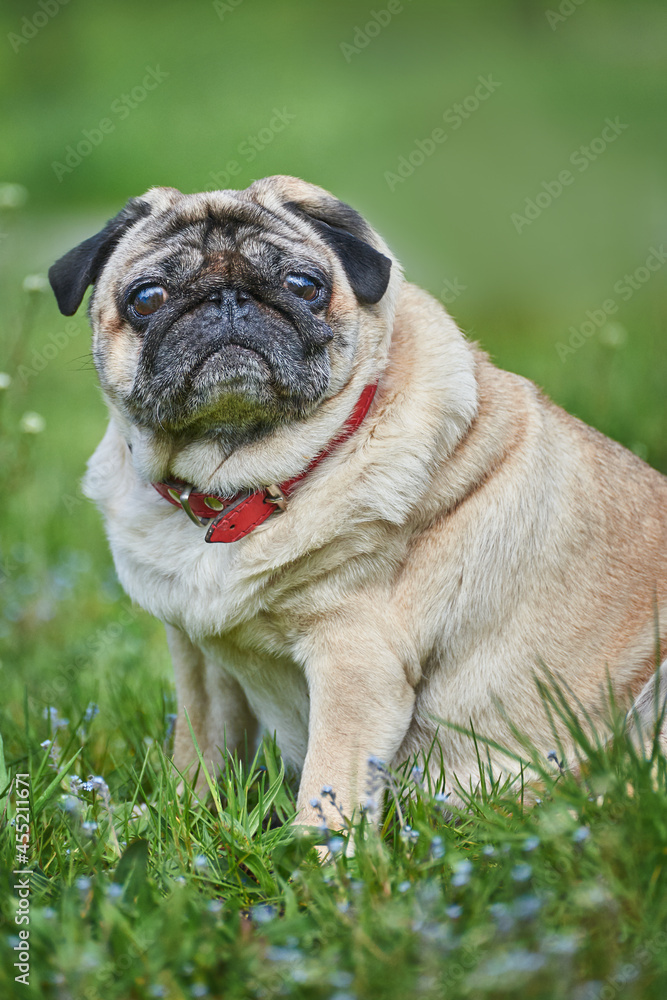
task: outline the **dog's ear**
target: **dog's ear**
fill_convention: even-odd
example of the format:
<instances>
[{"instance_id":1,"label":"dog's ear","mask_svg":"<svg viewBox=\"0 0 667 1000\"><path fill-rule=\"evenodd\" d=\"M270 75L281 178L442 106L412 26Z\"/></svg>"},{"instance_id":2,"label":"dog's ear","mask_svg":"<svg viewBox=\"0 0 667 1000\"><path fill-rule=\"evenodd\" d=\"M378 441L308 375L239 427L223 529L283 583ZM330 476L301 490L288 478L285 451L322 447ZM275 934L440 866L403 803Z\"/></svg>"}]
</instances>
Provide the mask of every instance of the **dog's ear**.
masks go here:
<instances>
[{"instance_id":1,"label":"dog's ear","mask_svg":"<svg viewBox=\"0 0 667 1000\"><path fill-rule=\"evenodd\" d=\"M137 199L131 199L122 211L107 223L101 231L72 249L51 266L48 276L60 310L64 315L71 316L76 312L82 301L87 287L97 279L103 266L124 233L140 219L151 213L151 206L148 202Z\"/></svg>"},{"instance_id":2,"label":"dog's ear","mask_svg":"<svg viewBox=\"0 0 667 1000\"><path fill-rule=\"evenodd\" d=\"M339 257L357 299L364 304L373 304L380 301L388 286L392 263L389 258L374 248L368 241L372 237L370 228L361 215L345 203L332 198L308 204L291 201L286 203L286 207L307 218Z\"/></svg>"}]
</instances>

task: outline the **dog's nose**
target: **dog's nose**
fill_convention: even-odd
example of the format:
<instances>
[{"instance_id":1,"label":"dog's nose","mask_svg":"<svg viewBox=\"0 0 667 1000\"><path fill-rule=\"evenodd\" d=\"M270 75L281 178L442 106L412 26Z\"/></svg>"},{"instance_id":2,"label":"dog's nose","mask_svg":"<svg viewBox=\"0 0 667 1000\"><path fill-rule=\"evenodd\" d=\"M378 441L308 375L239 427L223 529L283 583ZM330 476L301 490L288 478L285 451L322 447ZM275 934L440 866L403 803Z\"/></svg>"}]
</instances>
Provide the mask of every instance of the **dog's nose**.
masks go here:
<instances>
[{"instance_id":1,"label":"dog's nose","mask_svg":"<svg viewBox=\"0 0 667 1000\"><path fill-rule=\"evenodd\" d=\"M209 301L218 302L222 312L227 314L228 318L232 323L236 319L244 318L248 314L250 305L252 301L252 296L240 289L234 288L230 289L222 289L218 292L214 293L209 296Z\"/></svg>"}]
</instances>

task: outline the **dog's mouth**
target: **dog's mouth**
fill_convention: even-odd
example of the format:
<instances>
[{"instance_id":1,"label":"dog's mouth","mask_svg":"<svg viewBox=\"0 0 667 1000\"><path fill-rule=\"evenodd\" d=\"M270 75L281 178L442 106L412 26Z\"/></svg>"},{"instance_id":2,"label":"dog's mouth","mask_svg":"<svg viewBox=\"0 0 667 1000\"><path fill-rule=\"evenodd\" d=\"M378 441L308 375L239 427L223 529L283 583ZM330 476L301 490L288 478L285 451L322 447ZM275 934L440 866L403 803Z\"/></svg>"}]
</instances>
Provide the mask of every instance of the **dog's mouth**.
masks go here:
<instances>
[{"instance_id":1,"label":"dog's mouth","mask_svg":"<svg viewBox=\"0 0 667 1000\"><path fill-rule=\"evenodd\" d=\"M213 378L217 384L228 382L232 382L245 374L254 374L258 369L267 379L271 379L271 370L268 361L261 351L256 348L234 342L230 342L218 345L191 369L188 380L192 389L202 382L208 382Z\"/></svg>"},{"instance_id":2,"label":"dog's mouth","mask_svg":"<svg viewBox=\"0 0 667 1000\"><path fill-rule=\"evenodd\" d=\"M202 434L223 426L234 429L262 427L306 414L325 392L330 379L330 363L326 351L308 352L289 331L268 325L262 328L243 330L215 330L189 325L187 332L175 327L167 331L156 345L146 339L129 397L124 401L135 423L174 433Z\"/></svg>"},{"instance_id":3,"label":"dog's mouth","mask_svg":"<svg viewBox=\"0 0 667 1000\"><path fill-rule=\"evenodd\" d=\"M201 427L222 424L243 425L266 417L272 411L281 395L280 381L264 353L256 348L230 341L216 345L204 352L177 352L149 378L140 367L128 403L135 421L170 431L178 431L196 424Z\"/></svg>"}]
</instances>

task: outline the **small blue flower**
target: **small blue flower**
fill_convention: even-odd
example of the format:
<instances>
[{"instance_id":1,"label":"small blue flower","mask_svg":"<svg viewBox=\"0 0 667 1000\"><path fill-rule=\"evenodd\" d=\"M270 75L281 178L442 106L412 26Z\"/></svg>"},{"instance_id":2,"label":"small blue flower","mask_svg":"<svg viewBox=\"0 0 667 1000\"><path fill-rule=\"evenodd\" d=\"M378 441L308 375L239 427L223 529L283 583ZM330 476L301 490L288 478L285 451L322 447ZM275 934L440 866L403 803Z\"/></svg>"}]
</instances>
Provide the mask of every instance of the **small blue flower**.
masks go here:
<instances>
[{"instance_id":1,"label":"small blue flower","mask_svg":"<svg viewBox=\"0 0 667 1000\"><path fill-rule=\"evenodd\" d=\"M276 915L276 908L266 904L260 904L252 907L250 912L252 918L256 923L261 924L270 922Z\"/></svg>"},{"instance_id":2,"label":"small blue flower","mask_svg":"<svg viewBox=\"0 0 667 1000\"><path fill-rule=\"evenodd\" d=\"M532 869L531 865L523 863L524 864L517 864L512 870L511 874L513 881L520 882L528 881L532 875Z\"/></svg>"},{"instance_id":3,"label":"small blue flower","mask_svg":"<svg viewBox=\"0 0 667 1000\"><path fill-rule=\"evenodd\" d=\"M452 877L452 885L458 887L466 885L469 881L473 868L471 861L467 859L459 861Z\"/></svg>"},{"instance_id":4,"label":"small blue flower","mask_svg":"<svg viewBox=\"0 0 667 1000\"><path fill-rule=\"evenodd\" d=\"M341 989L348 987L352 984L354 977L352 973L344 970L340 970L331 974L329 978L330 984L336 988Z\"/></svg>"},{"instance_id":5,"label":"small blue flower","mask_svg":"<svg viewBox=\"0 0 667 1000\"><path fill-rule=\"evenodd\" d=\"M493 919L496 923L500 932L506 934L510 932L514 926L515 922L514 918L510 912L509 907L504 903L495 903L490 905L489 911Z\"/></svg>"},{"instance_id":6,"label":"small blue flower","mask_svg":"<svg viewBox=\"0 0 667 1000\"><path fill-rule=\"evenodd\" d=\"M574 934L552 934L544 938L541 945L541 950L549 954L558 955L568 955L576 953L579 948L579 942L577 938Z\"/></svg>"},{"instance_id":7,"label":"small blue flower","mask_svg":"<svg viewBox=\"0 0 667 1000\"><path fill-rule=\"evenodd\" d=\"M581 826L573 833L572 838L576 843L581 843L587 839L590 835L590 828L586 825Z\"/></svg>"},{"instance_id":8,"label":"small blue flower","mask_svg":"<svg viewBox=\"0 0 667 1000\"><path fill-rule=\"evenodd\" d=\"M537 896L531 895L526 895L518 898L513 905L512 912L520 919L527 920L536 916L539 912L542 906L542 902Z\"/></svg>"},{"instance_id":9,"label":"small blue flower","mask_svg":"<svg viewBox=\"0 0 667 1000\"><path fill-rule=\"evenodd\" d=\"M526 839L523 845L523 852L531 852L537 848L540 844L540 838L536 836L531 836Z\"/></svg>"},{"instance_id":10,"label":"small blue flower","mask_svg":"<svg viewBox=\"0 0 667 1000\"><path fill-rule=\"evenodd\" d=\"M84 721L89 724L97 715L99 712L99 707L95 702L90 702L87 707L84 714Z\"/></svg>"},{"instance_id":11,"label":"small blue flower","mask_svg":"<svg viewBox=\"0 0 667 1000\"><path fill-rule=\"evenodd\" d=\"M280 946L269 946L266 952L266 958L270 961L274 962L291 963L300 961L303 956L299 949Z\"/></svg>"},{"instance_id":12,"label":"small blue flower","mask_svg":"<svg viewBox=\"0 0 667 1000\"><path fill-rule=\"evenodd\" d=\"M50 721L52 729L56 730L69 724L69 720L60 716L57 707L49 706L44 709L42 714L44 718Z\"/></svg>"},{"instance_id":13,"label":"small blue flower","mask_svg":"<svg viewBox=\"0 0 667 1000\"><path fill-rule=\"evenodd\" d=\"M460 918L463 912L463 907L457 904L454 904L447 907L445 911L447 916L452 920L456 920Z\"/></svg>"},{"instance_id":14,"label":"small blue flower","mask_svg":"<svg viewBox=\"0 0 667 1000\"><path fill-rule=\"evenodd\" d=\"M445 853L445 848L442 837L436 835L431 840L431 854L435 859L439 859L443 857Z\"/></svg>"}]
</instances>

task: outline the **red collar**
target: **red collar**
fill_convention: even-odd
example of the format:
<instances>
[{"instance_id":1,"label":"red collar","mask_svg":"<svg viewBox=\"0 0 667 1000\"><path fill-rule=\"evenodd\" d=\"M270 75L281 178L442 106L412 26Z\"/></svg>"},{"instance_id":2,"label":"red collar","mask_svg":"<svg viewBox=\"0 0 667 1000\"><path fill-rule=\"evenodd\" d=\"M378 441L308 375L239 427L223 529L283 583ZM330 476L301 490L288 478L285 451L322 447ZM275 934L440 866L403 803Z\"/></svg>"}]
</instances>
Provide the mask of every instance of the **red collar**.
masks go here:
<instances>
[{"instance_id":1,"label":"red collar","mask_svg":"<svg viewBox=\"0 0 667 1000\"><path fill-rule=\"evenodd\" d=\"M377 388L377 382L366 386L341 432L329 445L312 460L305 470L293 478L279 485L272 485L254 492L244 491L231 498L194 491L194 487L177 479L152 484L159 494L173 504L182 508L197 525L207 528L205 538L206 542L233 542L243 537L277 511L284 511L290 494L295 486L305 478L318 464L357 430L368 412Z\"/></svg>"}]
</instances>

